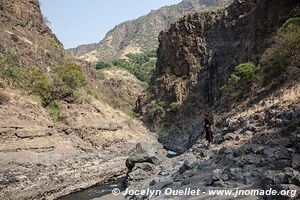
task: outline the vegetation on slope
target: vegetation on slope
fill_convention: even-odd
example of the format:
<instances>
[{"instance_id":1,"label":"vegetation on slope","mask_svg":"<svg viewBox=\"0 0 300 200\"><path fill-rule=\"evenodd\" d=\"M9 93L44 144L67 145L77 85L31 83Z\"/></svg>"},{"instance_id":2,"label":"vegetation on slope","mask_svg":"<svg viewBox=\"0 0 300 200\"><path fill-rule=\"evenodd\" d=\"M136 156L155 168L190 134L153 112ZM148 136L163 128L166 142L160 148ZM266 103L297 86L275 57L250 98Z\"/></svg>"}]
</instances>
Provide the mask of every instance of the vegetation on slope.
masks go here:
<instances>
[{"instance_id":1,"label":"vegetation on slope","mask_svg":"<svg viewBox=\"0 0 300 200\"><path fill-rule=\"evenodd\" d=\"M230 101L227 102L233 103L249 91L253 85L262 86L266 86L272 84L280 83L283 81L291 81L298 78L292 73L299 71L300 65L300 19L299 17L295 17L287 20L279 30L274 38L274 44L263 53L260 61L257 67L255 64L249 62L238 65L230 76L227 82L221 89L225 97Z\"/></svg>"},{"instance_id":2,"label":"vegetation on slope","mask_svg":"<svg viewBox=\"0 0 300 200\"><path fill-rule=\"evenodd\" d=\"M143 82L148 83L149 83L150 76L155 66L156 62L156 55L155 51L147 51L149 52L134 54L129 54L125 57L127 58L120 59L116 59L111 61L105 62L101 61L96 64L96 70L100 70L108 68L112 68L112 67L125 69L137 77L137 79Z\"/></svg>"},{"instance_id":3,"label":"vegetation on slope","mask_svg":"<svg viewBox=\"0 0 300 200\"><path fill-rule=\"evenodd\" d=\"M30 95L36 96L40 99L43 106L49 108L50 112L55 119L59 119L61 115L60 110L59 101L61 100L69 102L74 102L76 99L76 91L81 87L85 85L85 77L81 67L73 63L66 62L63 64L57 66L49 73L47 73L38 68L34 67L26 67L22 66L17 54L11 51L6 51L4 55L0 61L1 68L0 69L0 77L9 85L16 88L20 89Z\"/></svg>"},{"instance_id":4,"label":"vegetation on slope","mask_svg":"<svg viewBox=\"0 0 300 200\"><path fill-rule=\"evenodd\" d=\"M248 90L249 91L254 82L257 80L257 69L254 63L248 62L249 63L244 63L237 66L235 68L233 72L230 76L227 82L221 89L227 96L230 100L231 101L235 100Z\"/></svg>"},{"instance_id":5,"label":"vegetation on slope","mask_svg":"<svg viewBox=\"0 0 300 200\"><path fill-rule=\"evenodd\" d=\"M299 17L295 18L291 18L284 23L284 24L280 29L275 37L275 41L273 46L265 51L262 57L261 61L263 81L264 84L268 84L272 82L275 78L282 77L291 67L295 67L299 68L300 54L300 18Z\"/></svg>"}]
</instances>

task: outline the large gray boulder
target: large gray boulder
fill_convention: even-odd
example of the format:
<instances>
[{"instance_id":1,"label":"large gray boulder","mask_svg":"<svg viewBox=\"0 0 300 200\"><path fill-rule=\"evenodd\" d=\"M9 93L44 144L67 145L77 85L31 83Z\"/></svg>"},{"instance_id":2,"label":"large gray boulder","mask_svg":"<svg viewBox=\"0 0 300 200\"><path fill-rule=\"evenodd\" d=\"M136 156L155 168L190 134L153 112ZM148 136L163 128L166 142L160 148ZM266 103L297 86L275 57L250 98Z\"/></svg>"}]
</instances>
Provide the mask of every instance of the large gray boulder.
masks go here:
<instances>
[{"instance_id":1,"label":"large gray boulder","mask_svg":"<svg viewBox=\"0 0 300 200\"><path fill-rule=\"evenodd\" d=\"M148 163L155 164L155 165L159 163L163 160L163 157L156 147L147 142L141 142L136 145L134 152L126 161L126 165L129 170L132 170L135 166L136 163L144 163L144 162Z\"/></svg>"}]
</instances>

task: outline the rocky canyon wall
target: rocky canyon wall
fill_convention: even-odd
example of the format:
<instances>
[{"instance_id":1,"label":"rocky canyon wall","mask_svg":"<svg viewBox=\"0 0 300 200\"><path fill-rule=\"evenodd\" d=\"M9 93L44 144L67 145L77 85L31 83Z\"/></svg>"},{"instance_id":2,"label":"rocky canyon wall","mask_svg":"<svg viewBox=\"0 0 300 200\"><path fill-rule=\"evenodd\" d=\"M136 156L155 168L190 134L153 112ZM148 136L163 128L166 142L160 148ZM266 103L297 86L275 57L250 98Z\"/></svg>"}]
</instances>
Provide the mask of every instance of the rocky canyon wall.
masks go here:
<instances>
[{"instance_id":1,"label":"rocky canyon wall","mask_svg":"<svg viewBox=\"0 0 300 200\"><path fill-rule=\"evenodd\" d=\"M189 110L189 105L193 105L198 110L202 110L217 105L220 95L219 87L223 86L236 65L245 62L251 61L257 63L260 55L272 42L272 37L276 31L286 20L296 1L249 0L247 1L236 1L223 11L188 15L177 22L172 24L170 29L161 32L159 36L160 45L158 51L158 61L155 74L152 79L152 83L150 89L150 93L156 97L152 98L159 101L164 101L168 104L175 102L180 102L183 110Z\"/></svg>"}]
</instances>

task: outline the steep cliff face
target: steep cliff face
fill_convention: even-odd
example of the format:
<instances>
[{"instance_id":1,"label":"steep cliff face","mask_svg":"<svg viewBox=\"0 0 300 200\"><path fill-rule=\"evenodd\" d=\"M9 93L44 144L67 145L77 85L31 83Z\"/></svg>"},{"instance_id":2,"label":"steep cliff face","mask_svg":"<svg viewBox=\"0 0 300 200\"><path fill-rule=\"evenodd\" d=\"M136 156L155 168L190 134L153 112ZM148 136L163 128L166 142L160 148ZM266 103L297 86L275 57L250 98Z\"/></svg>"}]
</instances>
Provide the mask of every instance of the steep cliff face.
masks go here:
<instances>
[{"instance_id":1,"label":"steep cliff face","mask_svg":"<svg viewBox=\"0 0 300 200\"><path fill-rule=\"evenodd\" d=\"M158 60L155 73L152 79L152 83L149 91L151 103L147 107L148 116L158 114L158 122L156 118L155 124L159 124L161 119L170 124L183 120L188 124L185 130L181 135L187 140L192 133L199 132L200 121L194 120L196 116L204 110L210 110L220 105L220 89L226 82L233 70L238 64L251 61L257 64L260 55L267 47L271 45L273 35L288 17L296 1L286 1L262 0L256 1L248 0L246 1L234 1L228 8L223 11L200 14L189 14L177 22L173 23L170 29L161 32L159 36L160 45L158 51ZM159 112L155 112L155 105L165 105L163 111ZM174 111L173 106L180 107L179 111Z\"/></svg>"},{"instance_id":2,"label":"steep cliff face","mask_svg":"<svg viewBox=\"0 0 300 200\"><path fill-rule=\"evenodd\" d=\"M0 27L1 31L0 38L0 53L2 54L8 50L14 50L19 56L23 65L33 65L42 68L55 63L63 61L63 47L56 37L47 26L41 12L38 0L27 1L23 0L14 1L2 0L0 6Z\"/></svg>"},{"instance_id":3,"label":"steep cliff face","mask_svg":"<svg viewBox=\"0 0 300 200\"><path fill-rule=\"evenodd\" d=\"M150 13L135 20L128 21L120 24L106 34L105 38L89 53L81 54L75 54L85 60L94 62L98 60L106 60L124 56L129 53L137 53L154 50L158 45L157 36L161 30L168 28L170 24L189 12L202 11L208 11L219 7L223 7L228 4L232 0L215 0L211 1L205 0L186 0L176 5L164 7L160 9L152 11ZM79 46L78 50L73 49L67 51L73 54L81 51Z\"/></svg>"},{"instance_id":4,"label":"steep cliff face","mask_svg":"<svg viewBox=\"0 0 300 200\"><path fill-rule=\"evenodd\" d=\"M169 30L161 32L159 37L160 43L158 51L158 61L153 81L154 86L151 88L158 99L165 100L170 103L175 102L185 103L186 102L194 103L202 107L216 105L219 98L219 89L225 82L237 64L249 61L256 63L259 56L265 48L271 44L271 39L276 30L283 24L296 1L283 1L279 2L267 1L236 1L224 11L219 13L195 14L186 16L179 21L171 25ZM190 93L196 95L191 97Z\"/></svg>"},{"instance_id":5,"label":"steep cliff face","mask_svg":"<svg viewBox=\"0 0 300 200\"><path fill-rule=\"evenodd\" d=\"M167 148L183 154L171 159L167 159L160 164L160 168L142 182L133 180L129 181L129 188L135 190L150 189L160 189L164 191L166 187L171 188L175 191L186 191L192 188L207 192L197 195L174 197L174 199L231 199L232 197L224 195L214 196L208 195L207 190L230 190L234 188L245 189L276 189L276 194L271 197L264 194L254 194L236 198L255 199L267 198L278 199L299 199L299 181L298 183L300 152L299 144L300 122L300 68L298 62L300 55L300 19L294 16L290 19L289 13L297 2L288 0L282 1L269 0L247 1L237 0L223 12L189 15L172 25L170 29L161 33L157 67L147 96L150 103L145 106L154 125L160 125L159 133L160 139ZM273 70L276 65L286 69L273 77L272 82L267 86L256 82L248 87L240 99L230 109L224 109L226 103L217 90L224 84L230 74L234 75L238 64L248 62L259 63L257 73L267 65L264 61L266 54L272 52L279 52L271 61ZM211 111L214 117L212 129L214 137L213 144L207 145L204 131L202 135L203 118L200 114L203 110ZM282 196L278 192L289 188L295 191L293 196ZM134 178L142 175L138 170L134 170L128 175ZM280 57L281 53L285 51L285 45L289 46L287 57ZM154 199L167 199L168 195L162 194ZM275 42L270 46L272 37ZM288 25L292 20L296 24ZM143 197L131 197L136 200ZM288 30L284 30L286 26L290 26ZM279 46L278 39L282 42Z\"/></svg>"},{"instance_id":6,"label":"steep cliff face","mask_svg":"<svg viewBox=\"0 0 300 200\"><path fill-rule=\"evenodd\" d=\"M114 72L109 73L102 82L98 82L88 65L66 55L61 44L45 23L41 13L38 0L0 0L0 7L0 144L0 199L55 199L65 194L122 176L126 174L125 161L133 147L139 142L144 140L156 143L155 137L148 132L141 123L124 113L95 98L98 95L92 95L93 92L98 94L97 83L101 88L105 87L108 92L111 87L113 92L119 94L119 87L122 83L122 89L134 86L141 90L141 83L130 75L124 80L119 75L117 81ZM34 81L37 90L41 90L50 83L55 68L65 62L76 63L86 80L86 85L77 90L79 99L83 102L70 102L60 99L56 100L58 104L54 107L42 106L41 100L37 93L33 94L29 92ZM11 80L17 76L30 81L28 85L13 84ZM136 98L135 93L128 90L128 94L122 96L125 102L129 99L128 108L132 100ZM19 74L28 71L32 72L27 74L32 76L32 80ZM58 120L53 117L53 113L60 113L62 119ZM122 75L128 75L125 71Z\"/></svg>"}]
</instances>

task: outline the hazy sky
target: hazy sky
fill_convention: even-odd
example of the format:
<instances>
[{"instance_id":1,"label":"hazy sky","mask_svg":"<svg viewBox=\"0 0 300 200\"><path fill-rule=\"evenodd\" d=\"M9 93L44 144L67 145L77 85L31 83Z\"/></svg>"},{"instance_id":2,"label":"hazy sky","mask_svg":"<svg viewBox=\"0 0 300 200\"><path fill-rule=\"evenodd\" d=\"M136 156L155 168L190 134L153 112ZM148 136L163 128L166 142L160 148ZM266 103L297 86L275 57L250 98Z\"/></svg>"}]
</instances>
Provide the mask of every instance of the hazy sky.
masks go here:
<instances>
[{"instance_id":1,"label":"hazy sky","mask_svg":"<svg viewBox=\"0 0 300 200\"><path fill-rule=\"evenodd\" d=\"M53 31L66 48L76 47L77 45L98 42L103 39L106 33L116 25L124 21L134 19L146 14L152 10L157 9L163 6L175 4L181 2L181 0L40 0L42 11L50 22L50 26Z\"/></svg>"}]
</instances>

